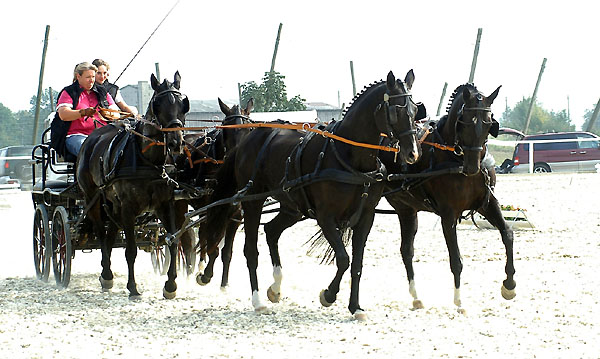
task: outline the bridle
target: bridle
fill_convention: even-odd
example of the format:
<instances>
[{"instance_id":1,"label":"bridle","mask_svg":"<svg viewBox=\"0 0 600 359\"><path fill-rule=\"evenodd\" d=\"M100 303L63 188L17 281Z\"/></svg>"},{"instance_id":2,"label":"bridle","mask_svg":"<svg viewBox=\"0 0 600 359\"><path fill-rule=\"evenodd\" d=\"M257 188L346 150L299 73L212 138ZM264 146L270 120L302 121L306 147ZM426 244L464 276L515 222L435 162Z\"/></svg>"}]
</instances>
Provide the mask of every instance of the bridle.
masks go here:
<instances>
[{"instance_id":1,"label":"bridle","mask_svg":"<svg viewBox=\"0 0 600 359\"><path fill-rule=\"evenodd\" d=\"M416 105L412 99L412 93L408 92L401 94L397 94L391 95L387 93L384 93L383 98L383 103L379 105L385 107L386 119L385 126L387 135L398 140L402 137L406 136L415 135L417 131L413 124L410 120L410 129L400 133L396 135L393 132L393 128L392 126L398 123L398 114L396 110L406 108L408 112L408 107L409 101ZM390 99L398 98L406 98L405 105L390 105ZM393 110L389 111L391 106L393 106Z\"/></svg>"},{"instance_id":2,"label":"bridle","mask_svg":"<svg viewBox=\"0 0 600 359\"><path fill-rule=\"evenodd\" d=\"M157 93L153 94L152 98L150 99L149 106L151 112L152 118L158 120L154 113L154 102L159 98L170 94L170 102L173 104L175 100L175 96L172 94L176 94L181 97L185 98L186 96L176 89L171 88ZM183 127L183 124L180 119L176 118L167 123L167 124L163 126L157 120L158 129L161 130L164 128L177 127ZM153 122L155 121L150 121Z\"/></svg>"},{"instance_id":3,"label":"bridle","mask_svg":"<svg viewBox=\"0 0 600 359\"><path fill-rule=\"evenodd\" d=\"M491 112L491 107L476 106L474 107L464 107L464 104L458 114L458 117L456 121L455 126L456 127L456 124L460 123L466 126L472 126L476 125L477 121L462 121L464 111L474 111ZM483 150L483 146L458 146L458 138L454 146L459 150L454 152L458 155L462 155L463 151L480 152ZM488 121L481 120L483 124L492 124L492 120ZM478 100L481 100L481 95L478 95ZM457 132L455 127L455 134Z\"/></svg>"}]
</instances>

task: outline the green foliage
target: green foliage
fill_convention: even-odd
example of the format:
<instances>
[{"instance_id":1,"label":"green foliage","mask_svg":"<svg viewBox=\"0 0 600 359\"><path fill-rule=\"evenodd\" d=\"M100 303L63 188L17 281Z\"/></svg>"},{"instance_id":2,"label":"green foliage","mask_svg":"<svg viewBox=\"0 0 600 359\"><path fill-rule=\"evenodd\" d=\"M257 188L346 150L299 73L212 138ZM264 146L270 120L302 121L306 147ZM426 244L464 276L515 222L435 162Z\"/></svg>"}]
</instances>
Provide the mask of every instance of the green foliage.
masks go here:
<instances>
[{"instance_id":1,"label":"green foliage","mask_svg":"<svg viewBox=\"0 0 600 359\"><path fill-rule=\"evenodd\" d=\"M549 112L541 107L537 102L533 104L529 127L527 134L552 132L571 131L575 130L575 125L571 123L565 110L558 112ZM508 108L504 113L500 121L502 127L509 127L521 131L525 131L527 112L532 98L524 98L512 108Z\"/></svg>"},{"instance_id":2,"label":"green foliage","mask_svg":"<svg viewBox=\"0 0 600 359\"><path fill-rule=\"evenodd\" d=\"M305 110L304 99L297 95L288 100L286 88L284 81L285 77L276 71L271 72L266 72L262 80L263 81L260 85L253 81L248 82L241 85L242 93L241 103L246 103L250 98L254 98L254 112L296 111Z\"/></svg>"},{"instance_id":3,"label":"green foliage","mask_svg":"<svg viewBox=\"0 0 600 359\"><path fill-rule=\"evenodd\" d=\"M588 109L584 115L584 123L582 127L582 128L585 132L587 130L593 114L594 109ZM596 120L593 127L590 132L600 135L600 119L596 119ZM594 107L592 108L595 108L595 104Z\"/></svg>"},{"instance_id":4,"label":"green foliage","mask_svg":"<svg viewBox=\"0 0 600 359\"><path fill-rule=\"evenodd\" d=\"M33 125L34 121L37 96L33 95L30 101L31 106L29 110L24 110L14 113L9 109L0 103L0 147L14 145L31 144L33 140ZM44 120L54 111L54 104L50 103L49 89L46 89L42 94L40 106L38 135L39 137L45 128ZM53 102L56 103L58 94L57 92L53 90ZM39 142L39 139L34 142Z\"/></svg>"}]
</instances>

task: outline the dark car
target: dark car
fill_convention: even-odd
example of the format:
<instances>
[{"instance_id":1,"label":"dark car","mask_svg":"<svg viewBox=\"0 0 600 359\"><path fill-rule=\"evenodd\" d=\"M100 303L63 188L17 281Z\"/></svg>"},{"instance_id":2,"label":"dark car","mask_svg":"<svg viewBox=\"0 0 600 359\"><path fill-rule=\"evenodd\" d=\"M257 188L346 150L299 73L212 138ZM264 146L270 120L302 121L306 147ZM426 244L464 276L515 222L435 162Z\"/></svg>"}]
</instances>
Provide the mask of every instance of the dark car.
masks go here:
<instances>
[{"instance_id":1,"label":"dark car","mask_svg":"<svg viewBox=\"0 0 600 359\"><path fill-rule=\"evenodd\" d=\"M31 159L33 145L24 145L20 146L12 146L0 148L0 176L8 176L11 178L18 179L22 182L31 181L32 175L32 168L29 162Z\"/></svg>"},{"instance_id":2,"label":"dark car","mask_svg":"<svg viewBox=\"0 0 600 359\"><path fill-rule=\"evenodd\" d=\"M556 133L550 133L524 136L520 141L544 141L533 144L533 173L558 172L592 172L596 171L595 166L600 163L600 137L592 133L586 132L560 132ZM512 162L513 167L509 171L513 173L528 173L530 169L529 162L529 143L518 143L514 151Z\"/></svg>"}]
</instances>

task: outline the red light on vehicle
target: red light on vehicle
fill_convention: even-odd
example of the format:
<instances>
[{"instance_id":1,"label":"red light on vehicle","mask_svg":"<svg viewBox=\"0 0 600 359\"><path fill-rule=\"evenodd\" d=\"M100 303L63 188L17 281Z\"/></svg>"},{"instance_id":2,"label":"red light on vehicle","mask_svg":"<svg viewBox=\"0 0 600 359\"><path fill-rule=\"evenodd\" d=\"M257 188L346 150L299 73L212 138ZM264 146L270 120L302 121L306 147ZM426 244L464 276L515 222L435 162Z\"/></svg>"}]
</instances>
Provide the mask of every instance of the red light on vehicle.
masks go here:
<instances>
[{"instance_id":1,"label":"red light on vehicle","mask_svg":"<svg viewBox=\"0 0 600 359\"><path fill-rule=\"evenodd\" d=\"M519 157L517 156L516 155L513 162L515 166L518 165L519 165L520 161L519 162Z\"/></svg>"},{"instance_id":2,"label":"red light on vehicle","mask_svg":"<svg viewBox=\"0 0 600 359\"><path fill-rule=\"evenodd\" d=\"M10 167L9 162L10 161L6 161L4 166L6 170L7 169Z\"/></svg>"}]
</instances>

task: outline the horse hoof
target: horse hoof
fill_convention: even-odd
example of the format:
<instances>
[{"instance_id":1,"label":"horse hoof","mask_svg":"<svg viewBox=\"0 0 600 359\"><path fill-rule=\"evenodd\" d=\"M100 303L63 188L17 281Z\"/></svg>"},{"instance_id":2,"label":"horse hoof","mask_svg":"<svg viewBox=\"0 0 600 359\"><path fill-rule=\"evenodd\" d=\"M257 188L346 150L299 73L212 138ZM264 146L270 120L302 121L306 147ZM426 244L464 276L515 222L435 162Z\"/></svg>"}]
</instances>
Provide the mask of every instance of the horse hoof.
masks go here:
<instances>
[{"instance_id":1,"label":"horse hoof","mask_svg":"<svg viewBox=\"0 0 600 359\"><path fill-rule=\"evenodd\" d=\"M205 281L203 274L198 274L196 277L196 281L199 285L203 286L207 285L210 281L211 280Z\"/></svg>"},{"instance_id":2,"label":"horse hoof","mask_svg":"<svg viewBox=\"0 0 600 359\"><path fill-rule=\"evenodd\" d=\"M503 298L507 300L511 300L516 297L516 293L514 289L510 290L508 289L503 285L501 288L501 293Z\"/></svg>"},{"instance_id":3,"label":"horse hoof","mask_svg":"<svg viewBox=\"0 0 600 359\"><path fill-rule=\"evenodd\" d=\"M166 299L174 299L176 296L176 291L172 292L168 292L164 287L163 290L163 297Z\"/></svg>"},{"instance_id":4,"label":"horse hoof","mask_svg":"<svg viewBox=\"0 0 600 359\"><path fill-rule=\"evenodd\" d=\"M255 312L258 313L263 314L268 312L268 307L264 305L262 305L255 308Z\"/></svg>"},{"instance_id":5,"label":"horse hoof","mask_svg":"<svg viewBox=\"0 0 600 359\"><path fill-rule=\"evenodd\" d=\"M141 294L137 293L139 294L130 294L129 296L129 300L132 301L140 301L142 298Z\"/></svg>"},{"instance_id":6,"label":"horse hoof","mask_svg":"<svg viewBox=\"0 0 600 359\"><path fill-rule=\"evenodd\" d=\"M368 320L368 316L365 311L358 309L354 314L354 318L358 321L359 321L363 322Z\"/></svg>"},{"instance_id":7,"label":"horse hoof","mask_svg":"<svg viewBox=\"0 0 600 359\"><path fill-rule=\"evenodd\" d=\"M101 284L102 290L104 292L108 291L113 288L113 284L114 284L113 280L106 280L101 277L100 275L99 280Z\"/></svg>"},{"instance_id":8,"label":"horse hoof","mask_svg":"<svg viewBox=\"0 0 600 359\"><path fill-rule=\"evenodd\" d=\"M412 304L413 304L413 308L411 309L424 309L424 306L421 300L415 299Z\"/></svg>"},{"instance_id":9,"label":"horse hoof","mask_svg":"<svg viewBox=\"0 0 600 359\"><path fill-rule=\"evenodd\" d=\"M269 300L273 303L277 303L279 302L281 297L281 293L275 293L270 286L267 291L267 295Z\"/></svg>"},{"instance_id":10,"label":"horse hoof","mask_svg":"<svg viewBox=\"0 0 600 359\"><path fill-rule=\"evenodd\" d=\"M466 310L463 308L457 308L457 312L462 315L466 316L467 314Z\"/></svg>"},{"instance_id":11,"label":"horse hoof","mask_svg":"<svg viewBox=\"0 0 600 359\"><path fill-rule=\"evenodd\" d=\"M329 303L325 297L325 293L326 289L325 289L321 291L319 297L321 305L325 307L330 307L333 303L334 302Z\"/></svg>"}]
</instances>

